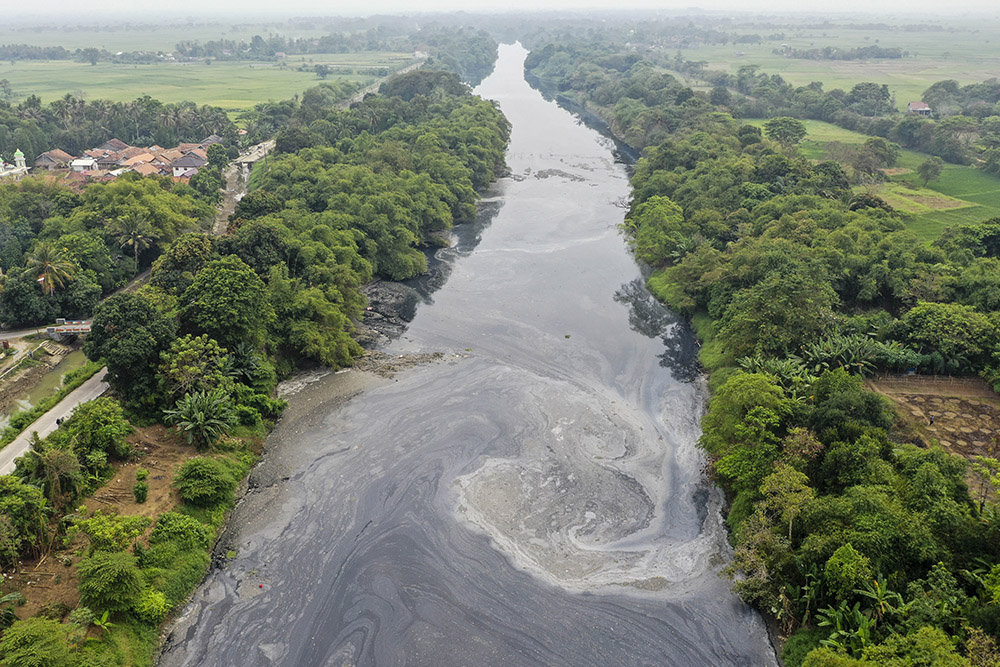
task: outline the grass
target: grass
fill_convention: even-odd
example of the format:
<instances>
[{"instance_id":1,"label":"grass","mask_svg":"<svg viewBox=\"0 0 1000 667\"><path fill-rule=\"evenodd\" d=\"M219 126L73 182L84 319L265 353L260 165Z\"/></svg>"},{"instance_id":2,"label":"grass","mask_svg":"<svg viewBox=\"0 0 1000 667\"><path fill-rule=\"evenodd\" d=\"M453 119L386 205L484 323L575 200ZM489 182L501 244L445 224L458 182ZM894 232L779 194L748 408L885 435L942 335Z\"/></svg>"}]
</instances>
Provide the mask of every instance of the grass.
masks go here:
<instances>
[{"instance_id":1,"label":"grass","mask_svg":"<svg viewBox=\"0 0 1000 667\"><path fill-rule=\"evenodd\" d=\"M22 61L0 64L0 79L8 79L15 93L21 98L34 94L49 103L69 93L87 99L109 99L113 101L126 101L147 95L164 102L189 101L217 106L233 114L249 109L256 103L290 98L321 82L315 73L297 71L298 66L329 65L334 71L326 81L347 80L367 85L376 78L355 70L381 66L396 71L413 61L409 54L380 52L357 54L316 54L291 56L284 67L280 63L213 61L210 65L203 62L126 65L103 63L95 65L70 61Z\"/></svg>"}]
</instances>

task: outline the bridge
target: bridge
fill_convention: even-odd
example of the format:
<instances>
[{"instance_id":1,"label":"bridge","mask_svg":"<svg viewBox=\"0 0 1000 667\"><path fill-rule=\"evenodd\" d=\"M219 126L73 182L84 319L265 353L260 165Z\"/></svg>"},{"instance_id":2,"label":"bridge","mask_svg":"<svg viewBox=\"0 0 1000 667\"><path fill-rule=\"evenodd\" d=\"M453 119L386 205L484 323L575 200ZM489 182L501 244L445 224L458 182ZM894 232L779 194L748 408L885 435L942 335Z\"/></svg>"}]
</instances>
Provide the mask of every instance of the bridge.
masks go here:
<instances>
[{"instance_id":1,"label":"bridge","mask_svg":"<svg viewBox=\"0 0 1000 667\"><path fill-rule=\"evenodd\" d=\"M84 335L90 332L91 328L91 320L67 320L63 318L57 318L54 326L50 326L46 328L47 335L54 340L59 341L65 336Z\"/></svg>"}]
</instances>

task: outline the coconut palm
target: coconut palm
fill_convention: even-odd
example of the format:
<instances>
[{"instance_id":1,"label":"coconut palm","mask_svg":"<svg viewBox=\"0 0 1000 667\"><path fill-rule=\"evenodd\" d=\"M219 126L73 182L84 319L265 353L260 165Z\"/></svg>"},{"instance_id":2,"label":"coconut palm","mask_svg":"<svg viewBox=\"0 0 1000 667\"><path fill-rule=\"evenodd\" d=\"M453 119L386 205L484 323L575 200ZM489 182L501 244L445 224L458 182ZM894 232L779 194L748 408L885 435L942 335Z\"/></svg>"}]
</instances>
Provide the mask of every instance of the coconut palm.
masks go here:
<instances>
[{"instance_id":1,"label":"coconut palm","mask_svg":"<svg viewBox=\"0 0 1000 667\"><path fill-rule=\"evenodd\" d=\"M50 295L58 288L62 288L66 283L72 280L77 268L73 261L68 257L64 249L57 248L52 242L44 241L37 244L34 249L27 257L26 266L22 276L34 278L40 283L44 293Z\"/></svg>"},{"instance_id":2,"label":"coconut palm","mask_svg":"<svg viewBox=\"0 0 1000 667\"><path fill-rule=\"evenodd\" d=\"M142 214L136 211L131 211L125 215L121 216L109 225L109 231L123 249L132 248L137 273L139 269L139 256L142 251L150 247L154 240L154 231L151 225Z\"/></svg>"}]
</instances>

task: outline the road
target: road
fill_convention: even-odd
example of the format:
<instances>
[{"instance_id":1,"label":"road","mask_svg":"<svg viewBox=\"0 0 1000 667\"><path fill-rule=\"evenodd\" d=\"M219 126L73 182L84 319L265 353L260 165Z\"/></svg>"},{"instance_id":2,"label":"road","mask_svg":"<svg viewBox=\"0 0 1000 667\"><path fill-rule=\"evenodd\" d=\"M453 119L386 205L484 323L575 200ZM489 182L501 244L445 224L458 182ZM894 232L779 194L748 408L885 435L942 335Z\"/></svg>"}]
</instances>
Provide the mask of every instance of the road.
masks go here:
<instances>
[{"instance_id":1,"label":"road","mask_svg":"<svg viewBox=\"0 0 1000 667\"><path fill-rule=\"evenodd\" d=\"M39 328L35 328L16 330L0 331L0 340L11 340L35 333L43 333L47 330L44 326Z\"/></svg>"},{"instance_id":2,"label":"road","mask_svg":"<svg viewBox=\"0 0 1000 667\"><path fill-rule=\"evenodd\" d=\"M45 437L57 428L56 419L60 420L69 416L77 405L94 399L102 395L110 386L103 380L108 370L103 367L99 372L85 382L67 396L54 407L29 426L14 440L0 451L0 476L12 473L14 469L14 460L24 454L30 447L31 432L37 432L40 437Z\"/></svg>"}]
</instances>

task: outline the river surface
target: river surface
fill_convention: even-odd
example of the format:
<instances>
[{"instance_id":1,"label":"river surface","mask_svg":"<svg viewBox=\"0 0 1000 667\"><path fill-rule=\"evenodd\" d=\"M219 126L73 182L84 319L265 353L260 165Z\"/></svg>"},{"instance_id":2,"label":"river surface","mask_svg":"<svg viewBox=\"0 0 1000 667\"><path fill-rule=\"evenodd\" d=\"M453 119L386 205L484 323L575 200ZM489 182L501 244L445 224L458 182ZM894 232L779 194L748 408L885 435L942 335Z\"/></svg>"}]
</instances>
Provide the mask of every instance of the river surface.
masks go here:
<instances>
[{"instance_id":1,"label":"river surface","mask_svg":"<svg viewBox=\"0 0 1000 667\"><path fill-rule=\"evenodd\" d=\"M292 407L305 416L280 423L266 459L282 467L288 480L248 496L233 518L235 558L209 575L175 628L160 665L289 665L467 666L774 665L762 620L735 597L719 573L730 555L720 514L721 494L705 481L697 440L705 395L693 367L695 348L688 328L652 300L617 228L629 190L625 166L616 159L615 144L530 88L523 78L523 48L502 45L496 70L475 92L498 102L514 127L507 159L511 172L488 193L479 223L457 230L454 247L439 252L434 292L428 287L406 334L390 346L389 353L444 352L442 361L411 368L346 400Z\"/></svg>"}]
</instances>

